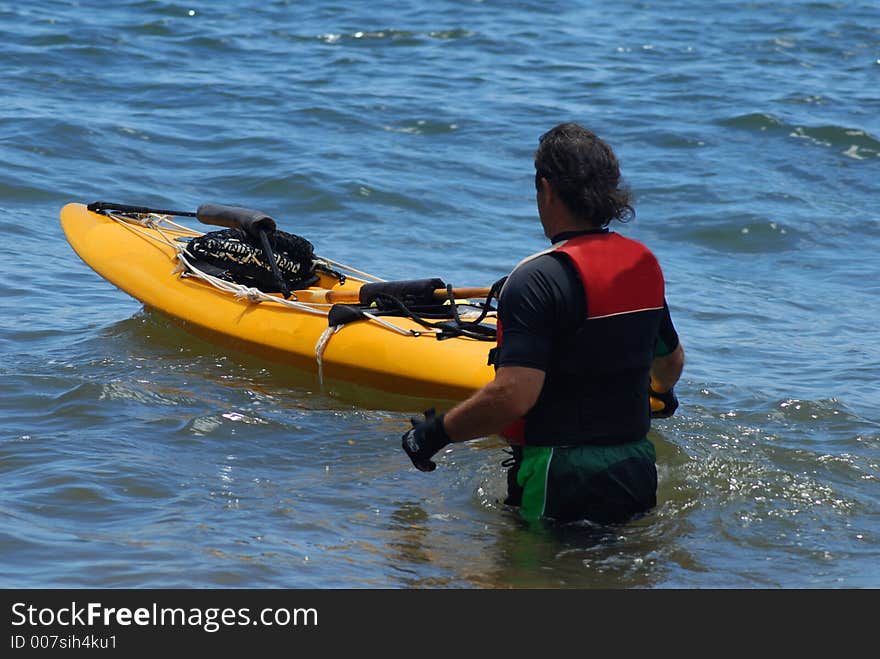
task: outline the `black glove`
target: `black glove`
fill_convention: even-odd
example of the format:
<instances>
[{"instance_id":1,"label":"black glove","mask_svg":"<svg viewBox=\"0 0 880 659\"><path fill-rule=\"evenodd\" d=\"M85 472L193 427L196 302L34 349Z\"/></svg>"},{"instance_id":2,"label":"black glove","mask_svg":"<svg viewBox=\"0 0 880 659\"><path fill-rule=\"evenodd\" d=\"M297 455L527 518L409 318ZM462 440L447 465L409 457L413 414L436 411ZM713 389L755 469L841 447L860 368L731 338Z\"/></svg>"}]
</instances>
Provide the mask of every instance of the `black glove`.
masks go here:
<instances>
[{"instance_id":1,"label":"black glove","mask_svg":"<svg viewBox=\"0 0 880 659\"><path fill-rule=\"evenodd\" d=\"M663 419L671 417L675 412L679 405L679 403L673 389L663 392L658 392L651 386L650 391L651 397L663 403L664 407L659 410L651 410L651 418L656 418Z\"/></svg>"},{"instance_id":2,"label":"black glove","mask_svg":"<svg viewBox=\"0 0 880 659\"><path fill-rule=\"evenodd\" d=\"M443 426L444 414L436 415L433 408L424 412L425 420L421 421L415 418L410 419L413 427L402 436L402 447L418 470L427 472L432 471L436 468L436 464L430 458L451 442Z\"/></svg>"}]
</instances>

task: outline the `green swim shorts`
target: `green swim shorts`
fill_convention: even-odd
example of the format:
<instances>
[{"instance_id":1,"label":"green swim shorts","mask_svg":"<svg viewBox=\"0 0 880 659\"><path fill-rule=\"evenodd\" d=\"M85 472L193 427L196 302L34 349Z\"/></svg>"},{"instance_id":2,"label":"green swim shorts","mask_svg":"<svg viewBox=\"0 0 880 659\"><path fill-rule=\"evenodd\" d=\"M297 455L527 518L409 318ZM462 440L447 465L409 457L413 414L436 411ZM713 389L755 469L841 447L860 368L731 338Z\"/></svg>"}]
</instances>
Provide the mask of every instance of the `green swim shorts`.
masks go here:
<instances>
[{"instance_id":1,"label":"green swim shorts","mask_svg":"<svg viewBox=\"0 0 880 659\"><path fill-rule=\"evenodd\" d=\"M596 446L592 445L557 447L524 446L514 448L514 461L508 476L508 496L507 503L520 506L520 513L527 520L547 519L566 521L585 519L600 523L615 523L624 521L655 506L657 486L656 455L653 444L646 438L632 443L610 446Z\"/></svg>"}]
</instances>

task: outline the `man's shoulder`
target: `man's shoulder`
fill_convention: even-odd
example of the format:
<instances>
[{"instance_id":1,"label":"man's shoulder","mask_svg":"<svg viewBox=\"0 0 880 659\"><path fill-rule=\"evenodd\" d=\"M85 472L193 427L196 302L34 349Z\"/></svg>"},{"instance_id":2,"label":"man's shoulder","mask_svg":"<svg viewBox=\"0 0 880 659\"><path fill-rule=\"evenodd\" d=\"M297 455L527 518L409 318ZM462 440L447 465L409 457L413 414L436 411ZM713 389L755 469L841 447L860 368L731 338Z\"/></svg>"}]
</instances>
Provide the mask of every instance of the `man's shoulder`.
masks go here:
<instances>
[{"instance_id":1,"label":"man's shoulder","mask_svg":"<svg viewBox=\"0 0 880 659\"><path fill-rule=\"evenodd\" d=\"M571 295L580 296L581 284L576 270L568 257L560 251L547 251L522 263L510 274L501 295L509 301L515 298L528 298L534 303L541 299L544 304L566 303Z\"/></svg>"},{"instance_id":2,"label":"man's shoulder","mask_svg":"<svg viewBox=\"0 0 880 659\"><path fill-rule=\"evenodd\" d=\"M514 279L526 280L530 278L543 277L555 278L561 276L567 276L571 270L570 265L570 259L563 253L556 250L548 250L527 259L514 269L507 281Z\"/></svg>"}]
</instances>

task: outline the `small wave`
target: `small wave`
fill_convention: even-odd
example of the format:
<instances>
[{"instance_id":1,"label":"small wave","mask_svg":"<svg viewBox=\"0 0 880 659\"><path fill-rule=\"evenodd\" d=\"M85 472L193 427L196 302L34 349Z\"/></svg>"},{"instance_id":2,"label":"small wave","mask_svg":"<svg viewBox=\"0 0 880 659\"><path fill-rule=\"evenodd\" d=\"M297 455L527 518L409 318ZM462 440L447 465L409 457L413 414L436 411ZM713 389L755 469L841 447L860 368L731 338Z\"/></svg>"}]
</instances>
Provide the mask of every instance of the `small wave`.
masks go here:
<instances>
[{"instance_id":1,"label":"small wave","mask_svg":"<svg viewBox=\"0 0 880 659\"><path fill-rule=\"evenodd\" d=\"M461 39L466 39L475 36L475 32L465 29L458 29L442 30L429 32L428 36L434 39L446 40Z\"/></svg>"},{"instance_id":2,"label":"small wave","mask_svg":"<svg viewBox=\"0 0 880 659\"><path fill-rule=\"evenodd\" d=\"M817 94L813 94L809 95L800 93L793 93L779 100L782 102L793 104L818 105L816 106L826 105L829 103L829 99L824 96Z\"/></svg>"},{"instance_id":3,"label":"small wave","mask_svg":"<svg viewBox=\"0 0 880 659\"><path fill-rule=\"evenodd\" d=\"M780 439L762 429L737 424L729 429L716 428L710 436L703 435L700 451L706 455L693 457L690 463L676 470L670 477L703 492L693 492L686 498L691 501L699 500L704 504L714 498L713 508L722 509L733 507L737 514L743 514L753 522L767 521L773 518L789 519L827 515L854 514L864 507L848 485L854 476L858 478L865 473L865 467L843 455L836 456L782 446ZM821 465L821 473L814 468Z\"/></svg>"},{"instance_id":4,"label":"small wave","mask_svg":"<svg viewBox=\"0 0 880 659\"><path fill-rule=\"evenodd\" d=\"M31 37L27 44L32 47L47 48L57 46L64 46L78 43L72 33L61 32L55 33L42 34Z\"/></svg>"},{"instance_id":5,"label":"small wave","mask_svg":"<svg viewBox=\"0 0 880 659\"><path fill-rule=\"evenodd\" d=\"M842 421L849 425L856 421L856 417L845 410L836 399L819 400L815 401L789 398L779 402L775 409L770 415L772 419L786 423L824 421Z\"/></svg>"},{"instance_id":6,"label":"small wave","mask_svg":"<svg viewBox=\"0 0 880 659\"><path fill-rule=\"evenodd\" d=\"M475 33L469 30L458 28L453 29L422 32L394 29L374 30L370 31L360 30L344 33L328 33L317 35L317 39L322 42L328 44L387 41L395 46L419 44L428 39L444 40L467 39L473 37Z\"/></svg>"},{"instance_id":7,"label":"small wave","mask_svg":"<svg viewBox=\"0 0 880 659\"><path fill-rule=\"evenodd\" d=\"M214 434L222 429L226 433L235 433L236 424L255 425L270 425L271 422L260 417L233 410L197 416L191 419L185 424L184 432L191 435L200 437Z\"/></svg>"},{"instance_id":8,"label":"small wave","mask_svg":"<svg viewBox=\"0 0 880 659\"><path fill-rule=\"evenodd\" d=\"M413 32L402 30L389 29L387 30L381 30L365 31L359 30L346 33L330 33L318 35L317 38L327 44L336 44L342 42L354 43L366 41L388 40L399 45L403 42L408 44L420 42L424 35Z\"/></svg>"},{"instance_id":9,"label":"small wave","mask_svg":"<svg viewBox=\"0 0 880 659\"><path fill-rule=\"evenodd\" d=\"M724 126L754 130L765 131L769 129L781 129L786 125L783 121L772 114L756 112L737 116L719 121L718 123Z\"/></svg>"},{"instance_id":10,"label":"small wave","mask_svg":"<svg viewBox=\"0 0 880 659\"><path fill-rule=\"evenodd\" d=\"M685 238L714 250L726 252L755 253L778 252L796 249L801 238L800 233L779 222L753 217L738 218L734 214L719 224L694 227L687 230Z\"/></svg>"},{"instance_id":11,"label":"small wave","mask_svg":"<svg viewBox=\"0 0 880 659\"><path fill-rule=\"evenodd\" d=\"M427 204L421 199L413 195L377 187L358 182L351 182L346 185L348 195L356 195L361 198L369 198L371 203L387 207L415 211L419 213L428 214L437 209L437 204Z\"/></svg>"},{"instance_id":12,"label":"small wave","mask_svg":"<svg viewBox=\"0 0 880 659\"><path fill-rule=\"evenodd\" d=\"M864 506L853 485L863 481L876 482L880 477L880 469L869 448L878 438L876 426L850 411L836 398L814 399L789 398L761 401L759 397L741 398L734 407L726 407L718 393L704 389L701 405L693 405L693 419L680 421L679 434L686 435L692 432L699 438L688 450L695 462L688 467L700 473L699 482L721 481L710 488L724 494L723 499L754 495L753 502L770 513L766 506L772 503L773 515L792 505L788 512L811 509L827 512L851 512Z\"/></svg>"},{"instance_id":13,"label":"small wave","mask_svg":"<svg viewBox=\"0 0 880 659\"><path fill-rule=\"evenodd\" d=\"M458 125L454 123L438 122L421 119L401 122L395 125L387 125L383 127L385 131L393 132L406 133L422 135L435 135L451 133L458 129Z\"/></svg>"},{"instance_id":14,"label":"small wave","mask_svg":"<svg viewBox=\"0 0 880 659\"><path fill-rule=\"evenodd\" d=\"M22 182L8 182L0 181L0 198L9 203L14 202L35 202L56 201L58 196L56 191L33 186Z\"/></svg>"},{"instance_id":15,"label":"small wave","mask_svg":"<svg viewBox=\"0 0 880 659\"><path fill-rule=\"evenodd\" d=\"M129 401L151 407L158 406L177 406L183 404L190 404L199 402L198 400L180 389L166 388L161 389L142 380L130 381L123 381L119 380L102 384L99 400L112 400Z\"/></svg>"},{"instance_id":16,"label":"small wave","mask_svg":"<svg viewBox=\"0 0 880 659\"><path fill-rule=\"evenodd\" d=\"M772 114L756 112L737 116L719 121L720 125L752 131L773 133L807 141L815 145L834 149L845 157L861 160L880 157L880 140L863 129L834 125L813 126L792 124Z\"/></svg>"},{"instance_id":17,"label":"small wave","mask_svg":"<svg viewBox=\"0 0 880 659\"><path fill-rule=\"evenodd\" d=\"M297 216L303 213L322 213L345 210L346 206L343 200L333 192L315 187L306 177L300 174L289 174L291 175L268 178L256 175L239 175L213 180L212 184L219 189L238 189L248 197L265 198L273 199L278 198L296 200L287 212L280 212L276 218L282 226L291 220L291 216Z\"/></svg>"},{"instance_id":18,"label":"small wave","mask_svg":"<svg viewBox=\"0 0 880 659\"><path fill-rule=\"evenodd\" d=\"M150 36L165 37L170 37L175 35L175 31L171 19L165 18L143 23L139 25L131 25L126 29L135 35L150 37Z\"/></svg>"},{"instance_id":19,"label":"small wave","mask_svg":"<svg viewBox=\"0 0 880 659\"><path fill-rule=\"evenodd\" d=\"M808 140L814 144L833 148L839 151L842 155L859 160L863 160L880 156L880 140L863 130L831 125L815 127L797 126L788 134L792 137Z\"/></svg>"},{"instance_id":20,"label":"small wave","mask_svg":"<svg viewBox=\"0 0 880 659\"><path fill-rule=\"evenodd\" d=\"M362 114L355 109L346 110L343 106L330 107L326 105L316 105L299 108L294 113L303 120L317 126L325 127L329 125L336 125L347 131L351 131L361 128L369 127Z\"/></svg>"}]
</instances>

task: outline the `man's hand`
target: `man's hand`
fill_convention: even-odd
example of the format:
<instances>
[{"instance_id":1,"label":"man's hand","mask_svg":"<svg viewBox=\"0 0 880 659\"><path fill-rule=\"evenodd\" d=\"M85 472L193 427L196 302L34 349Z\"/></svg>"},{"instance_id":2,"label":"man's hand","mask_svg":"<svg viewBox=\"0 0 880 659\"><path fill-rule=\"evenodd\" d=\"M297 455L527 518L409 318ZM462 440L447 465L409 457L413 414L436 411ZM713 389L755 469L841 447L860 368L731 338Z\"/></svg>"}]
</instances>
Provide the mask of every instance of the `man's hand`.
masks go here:
<instances>
[{"instance_id":1,"label":"man's hand","mask_svg":"<svg viewBox=\"0 0 880 659\"><path fill-rule=\"evenodd\" d=\"M650 378L651 412L651 418L668 418L672 416L678 407L678 401L673 390L674 385L678 382L684 367L685 359L683 347L680 343L669 355L655 357L651 365Z\"/></svg>"},{"instance_id":2,"label":"man's hand","mask_svg":"<svg viewBox=\"0 0 880 659\"><path fill-rule=\"evenodd\" d=\"M444 414L436 415L433 408L424 413L425 418L424 422L414 418L410 419L413 427L402 436L402 447L412 461L414 466L421 471L430 472L436 468L436 463L430 459L451 441L443 426Z\"/></svg>"},{"instance_id":3,"label":"man's hand","mask_svg":"<svg viewBox=\"0 0 880 659\"><path fill-rule=\"evenodd\" d=\"M675 412L679 405L679 403L673 389L663 392L657 392L652 385L649 392L652 399L651 414L651 418L656 418L663 419L671 417ZM653 404L654 400L658 401L664 405L659 409L655 409Z\"/></svg>"}]
</instances>

